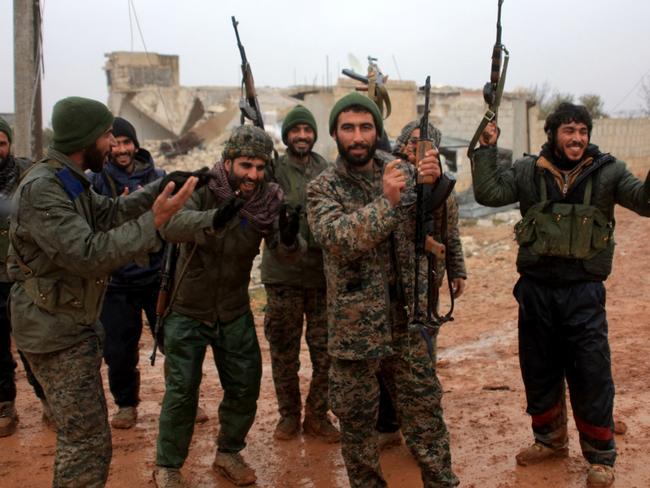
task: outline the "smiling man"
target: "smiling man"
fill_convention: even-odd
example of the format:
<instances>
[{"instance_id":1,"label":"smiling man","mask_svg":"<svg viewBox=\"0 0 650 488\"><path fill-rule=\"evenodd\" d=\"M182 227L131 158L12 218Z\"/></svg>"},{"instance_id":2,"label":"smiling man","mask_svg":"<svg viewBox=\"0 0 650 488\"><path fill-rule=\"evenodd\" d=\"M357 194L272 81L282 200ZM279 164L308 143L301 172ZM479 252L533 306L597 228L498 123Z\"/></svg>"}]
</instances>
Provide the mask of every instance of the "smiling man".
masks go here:
<instances>
[{"instance_id":1,"label":"smiling man","mask_svg":"<svg viewBox=\"0 0 650 488\"><path fill-rule=\"evenodd\" d=\"M296 217L288 214L282 203L282 191L277 184L265 181L265 170L272 157L273 142L263 130L252 126L243 126L234 130L225 145L222 159L212 169L208 185L195 193L184 209L160 231L167 241L181 243L175 279L175 292L171 298L170 313L165 320L164 329L166 388L160 418L154 481L159 488L176 488L184 486L180 470L187 456L192 436L202 374L202 367L207 347L211 347L224 394L219 407L219 431L213 468L238 486L253 484L256 480L255 472L238 453L246 446L245 438L254 421L262 371L261 358L248 292L251 269L263 239L269 251L277 254L277 259L290 261L299 258L305 245L298 234L299 223Z\"/></svg>"},{"instance_id":2,"label":"smiling man","mask_svg":"<svg viewBox=\"0 0 650 488\"><path fill-rule=\"evenodd\" d=\"M525 466L551 458L568 456L567 413L565 403L565 379L568 386L583 455L591 465L587 477L588 487L609 487L614 481L614 464L616 457L612 415L614 395L607 330L604 282L610 273L614 254L614 205L619 204L644 216L650 216L650 172L644 183L631 174L622 162L590 143L592 119L585 107L563 102L546 120L545 129L548 139L539 156L526 156L507 169L497 164L498 127L490 123L482 135L474 157L474 191L477 203L497 207L519 202L522 219L514 228L519 247L517 266L520 277L513 292L519 304L519 348L520 362L527 400L527 412L531 415L534 443L516 456L517 463Z\"/></svg>"},{"instance_id":3,"label":"smiling man","mask_svg":"<svg viewBox=\"0 0 650 488\"><path fill-rule=\"evenodd\" d=\"M327 169L307 186L308 221L316 240L323 248L327 293L328 350L333 359L330 369L330 399L333 411L340 420L342 451L351 488L384 488L386 484L381 471L376 431L380 391L377 374L381 373L399 416L406 443L420 466L424 488L450 488L459 484L452 470L448 435L441 408L442 390L420 330L411 330L408 325L413 313L415 265L415 172L437 179L440 175L437 150L429 150L416 166L375 148L383 126L380 111L373 101L358 93L352 93L337 101L330 114L330 133L337 143L339 155L334 167ZM419 302L426 308L426 266L421 266Z\"/></svg>"},{"instance_id":4,"label":"smiling man","mask_svg":"<svg viewBox=\"0 0 650 488\"><path fill-rule=\"evenodd\" d=\"M273 436L277 439L286 440L299 436L302 405L299 380L301 337L305 321L305 338L309 351L312 367L311 382L306 400L303 427L305 434L317 437L330 442L337 442L341 436L328 417L328 375L330 360L327 351L327 329L325 295L325 282L322 253L309 228L306 216L306 185L329 166L328 162L312 150L317 138L317 127L314 117L307 108L299 104L289 112L283 121L282 130L283 141L287 146L287 151L275 164L275 178L283 190L285 201L299 217L301 235L308 245L307 251L297 263L289 265L278 262L273 253L265 249L261 267L261 277L266 289L267 299L265 318L265 336L269 342L273 376L280 417Z\"/></svg>"},{"instance_id":5,"label":"smiling man","mask_svg":"<svg viewBox=\"0 0 650 488\"><path fill-rule=\"evenodd\" d=\"M143 326L143 310L152 329L156 319L156 307L162 251L151 255L147 266L141 267L132 261L112 274L104 301L100 319L106 334L104 345L104 358L108 366L109 387L119 410L110 421L113 428L130 429L136 424L139 399L140 373L138 368L139 354L139 343ZM93 173L89 176L93 189L101 195L115 198L123 194L130 194L165 175L164 171L156 168L150 153L140 146L135 129L131 123L117 116L113 122L113 135L115 139L108 161L100 173Z\"/></svg>"}]
</instances>

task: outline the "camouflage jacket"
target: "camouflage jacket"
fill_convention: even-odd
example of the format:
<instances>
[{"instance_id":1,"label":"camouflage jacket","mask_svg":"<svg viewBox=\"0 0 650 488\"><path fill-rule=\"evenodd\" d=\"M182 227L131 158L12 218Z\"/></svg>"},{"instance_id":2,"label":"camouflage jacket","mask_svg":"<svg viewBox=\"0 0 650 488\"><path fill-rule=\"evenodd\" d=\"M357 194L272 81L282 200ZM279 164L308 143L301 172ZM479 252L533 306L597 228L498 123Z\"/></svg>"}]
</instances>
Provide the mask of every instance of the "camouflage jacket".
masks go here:
<instances>
[{"instance_id":1,"label":"camouflage jacket","mask_svg":"<svg viewBox=\"0 0 650 488\"><path fill-rule=\"evenodd\" d=\"M449 273L451 279L460 278L467 278L464 256L460 237L458 224L459 220L459 208L454 193L447 198L447 256L449 260ZM441 242L441 225L443 213L442 205L434 214L434 239ZM438 270L438 286L442 286L446 268L444 261L440 260L437 262Z\"/></svg>"},{"instance_id":2,"label":"camouflage jacket","mask_svg":"<svg viewBox=\"0 0 650 488\"><path fill-rule=\"evenodd\" d=\"M109 275L116 269L134 259L145 264L148 259L148 253L159 249L162 244L156 233L153 215L150 209L157 193L158 183L153 183L127 197L114 199L98 195L91 190L89 181L81 170L63 154L50 149L46 158L35 165L22 180L12 197L15 211L10 224L10 243L7 268L10 278L15 282L11 294L11 308L13 335L18 349L35 353L45 353L64 349L100 332L101 328L98 320Z\"/></svg>"},{"instance_id":3,"label":"camouflage jacket","mask_svg":"<svg viewBox=\"0 0 650 488\"><path fill-rule=\"evenodd\" d=\"M274 285L278 284L309 288L325 288L325 278L323 268L322 251L314 239L307 223L306 208L306 185L330 165L321 155L313 153L307 165L296 161L288 154L283 155L279 160L275 168L275 179L284 191L284 202L294 207L300 205L302 208L300 216L300 234L307 244L307 251L294 265L279 263L274 253L264 250L262 259L261 272L262 282L267 285Z\"/></svg>"},{"instance_id":4,"label":"camouflage jacket","mask_svg":"<svg viewBox=\"0 0 650 488\"><path fill-rule=\"evenodd\" d=\"M164 239L173 243L182 243L176 269L174 294L171 306L172 310L212 326L218 322L225 323L232 321L250 310L248 288L253 261L259 252L263 238L268 249L276 254L280 261L293 262L301 256L306 246L301 237L292 248L285 247L280 241L276 223L274 233L265 236L250 225L248 221L237 216L230 220L224 228L214 231L213 221L218 203L214 193L205 186L195 192L182 210L160 229Z\"/></svg>"},{"instance_id":5,"label":"camouflage jacket","mask_svg":"<svg viewBox=\"0 0 650 488\"><path fill-rule=\"evenodd\" d=\"M10 208L11 202L10 198L6 200L0 197L1 201L0 202L0 282L11 282L6 270L7 256L9 244L9 228ZM13 191L18 184L21 177L31 166L31 161L23 158L14 158L10 156L18 167L18 177L12 190Z\"/></svg>"},{"instance_id":6,"label":"camouflage jacket","mask_svg":"<svg viewBox=\"0 0 650 488\"><path fill-rule=\"evenodd\" d=\"M307 192L309 225L324 251L324 261L327 284L328 348L330 355L343 359L361 359L386 356L394 352L392 345L393 329L405 324L391 324L391 284L402 289L409 318L413 312L413 285L415 258L414 238L415 232L415 180L413 166L404 162L397 167L406 174L408 183L399 205L394 208L383 195L382 180L384 165L393 158L390 154L377 150L375 157L375 168L372 181L350 170L345 162L339 158L334 167L327 170L309 184ZM426 310L426 258L422 256L420 264L420 307ZM395 258L395 266L390 266L393 254Z\"/></svg>"}]
</instances>

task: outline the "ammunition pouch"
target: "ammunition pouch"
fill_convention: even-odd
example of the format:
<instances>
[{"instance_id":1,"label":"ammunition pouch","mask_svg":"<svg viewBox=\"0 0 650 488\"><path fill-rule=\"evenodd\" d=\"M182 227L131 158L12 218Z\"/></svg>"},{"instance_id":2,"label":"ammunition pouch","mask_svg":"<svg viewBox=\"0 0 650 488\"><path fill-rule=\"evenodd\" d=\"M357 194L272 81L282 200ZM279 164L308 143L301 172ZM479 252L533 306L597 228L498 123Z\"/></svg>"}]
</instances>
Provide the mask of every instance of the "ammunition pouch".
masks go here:
<instances>
[{"instance_id":1,"label":"ammunition pouch","mask_svg":"<svg viewBox=\"0 0 650 488\"><path fill-rule=\"evenodd\" d=\"M522 218L515 226L515 239L520 247L517 265L525 267L532 265L542 256L547 256L582 260L586 270L601 275L610 273L614 243L613 235L614 229L614 222L604 215L597 207L590 205L592 180L588 180L583 204L573 204L557 202L546 199L545 183L542 176L542 201L530 207Z\"/></svg>"}]
</instances>

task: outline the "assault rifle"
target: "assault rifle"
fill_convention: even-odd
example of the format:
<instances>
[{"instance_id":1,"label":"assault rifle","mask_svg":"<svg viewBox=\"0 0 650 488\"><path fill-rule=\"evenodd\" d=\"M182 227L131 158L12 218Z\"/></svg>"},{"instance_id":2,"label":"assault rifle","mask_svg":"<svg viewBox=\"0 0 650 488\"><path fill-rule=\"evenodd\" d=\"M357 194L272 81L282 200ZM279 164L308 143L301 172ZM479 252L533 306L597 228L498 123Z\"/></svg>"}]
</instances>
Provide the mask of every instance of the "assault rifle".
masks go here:
<instances>
[{"instance_id":1,"label":"assault rifle","mask_svg":"<svg viewBox=\"0 0 650 488\"><path fill-rule=\"evenodd\" d=\"M156 355L158 347L163 351L162 338L164 333L163 329L165 316L168 308L173 282L178 248L177 244L167 243L164 251L161 269L161 278L156 307L156 323L154 329L154 345L150 360L152 367L155 363Z\"/></svg>"},{"instance_id":2,"label":"assault rifle","mask_svg":"<svg viewBox=\"0 0 650 488\"><path fill-rule=\"evenodd\" d=\"M241 58L242 82L242 94L239 105L241 113L241 124L244 124L245 119L249 120L256 126L264 130L264 122L258 100L251 68L246 56L244 46L242 45L238 31L238 23L233 15L231 18L233 27L236 35L237 43Z\"/></svg>"},{"instance_id":3,"label":"assault rifle","mask_svg":"<svg viewBox=\"0 0 650 488\"><path fill-rule=\"evenodd\" d=\"M496 121L505 83L506 76L509 59L509 51L502 43L501 8L504 0L498 0L498 6L497 29L496 41L493 48L491 66L490 81L485 84L483 90L483 96L488 108L475 133L469 145L467 153L471 163L474 150L483 131L489 122Z\"/></svg>"},{"instance_id":4,"label":"assault rifle","mask_svg":"<svg viewBox=\"0 0 650 488\"><path fill-rule=\"evenodd\" d=\"M369 98L375 102L379 108L384 120L390 116L392 108L389 95L385 85L389 77L383 74L377 63L377 59L368 55L368 73L366 77L350 69L343 69L342 73L350 78L362 83L366 86L358 89L367 90ZM386 108L386 114L384 117L384 104Z\"/></svg>"},{"instance_id":5,"label":"assault rifle","mask_svg":"<svg viewBox=\"0 0 650 488\"><path fill-rule=\"evenodd\" d=\"M236 21L235 16L231 16L232 24L236 35L237 43L241 58L242 82L242 92L239 104L241 114L240 119L241 125L244 125L246 119L250 120L253 124L263 130L265 130L263 118L256 91L251 68L246 56L245 49L241 42L238 30L239 21ZM275 163L278 158L277 150L273 149L273 157L268 166L269 171L266 173L268 180L275 181Z\"/></svg>"},{"instance_id":6,"label":"assault rifle","mask_svg":"<svg viewBox=\"0 0 650 488\"><path fill-rule=\"evenodd\" d=\"M414 290L414 315L410 326L421 331L427 343L431 355L432 345L429 332L433 332L444 323L453 320L452 316L454 303L451 280L447 271L451 300L450 310L443 316L438 313L438 305L437 260L444 260L447 266L447 211L446 202L455 185L456 180L442 172L441 164L441 175L435 183L432 176L417 176L416 193L415 265ZM420 161L424 158L427 151L434 147L429 132L429 122L430 76L427 76L425 84L421 89L425 95L424 111L419 124L420 135L416 150L416 161ZM427 308L426 315L422 313L419 297L420 281L420 263L422 256L427 258ZM434 211L442 206L441 243L437 242L433 239L434 227Z\"/></svg>"}]
</instances>

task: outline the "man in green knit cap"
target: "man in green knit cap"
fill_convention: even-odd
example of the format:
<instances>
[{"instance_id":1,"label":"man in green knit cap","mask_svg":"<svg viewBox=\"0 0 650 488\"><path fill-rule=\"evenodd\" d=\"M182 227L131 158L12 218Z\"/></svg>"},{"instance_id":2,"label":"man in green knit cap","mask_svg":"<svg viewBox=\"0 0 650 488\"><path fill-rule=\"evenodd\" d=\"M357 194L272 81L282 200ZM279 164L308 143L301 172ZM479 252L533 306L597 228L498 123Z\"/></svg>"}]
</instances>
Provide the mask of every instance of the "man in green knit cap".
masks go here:
<instances>
[{"instance_id":1,"label":"man in green knit cap","mask_svg":"<svg viewBox=\"0 0 650 488\"><path fill-rule=\"evenodd\" d=\"M311 234L306 220L306 185L329 166L328 162L312 150L318 135L316 122L311 112L305 106L297 105L285 117L282 127L282 139L287 148L286 152L277 162L275 168L275 179L284 192L284 201L299 218L301 235L308 244L308 250L297 263L290 265L279 263L273 254L265 249L262 260L261 277L266 289L267 302L264 326L266 338L269 342L273 376L280 417L273 436L277 439L285 440L294 438L299 435L302 409L299 378L301 338L303 329L303 321L306 321L305 337L312 364L312 377L306 401L303 427L305 434L317 437L329 442L337 442L341 436L328 417L328 375L330 360L327 351L327 331L325 277L323 271L322 251Z\"/></svg>"},{"instance_id":2,"label":"man in green knit cap","mask_svg":"<svg viewBox=\"0 0 650 488\"><path fill-rule=\"evenodd\" d=\"M425 265L421 265L419 296L414 297L415 259L414 233L415 225L415 173L438 180L440 172L437 149L428 150L423 159L412 164L375 148L384 124L378 108L368 97L353 92L337 102L330 113L330 133L336 141L339 153L335 166L323 172L307 186L307 212L310 229L323 250L327 292L328 349L332 359L329 378L331 408L340 420L342 452L351 488L385 488L386 483L381 471L375 425L378 417L379 395L378 373L380 373L394 402L406 443L420 468L424 488L452 488L459 483L452 470L448 435L441 409L442 390L420 329L410 325L416 298L424 310L426 306L427 274Z\"/></svg>"},{"instance_id":3,"label":"man in green knit cap","mask_svg":"<svg viewBox=\"0 0 650 488\"><path fill-rule=\"evenodd\" d=\"M154 182L127 197L114 199L100 196L92 191L84 170L100 171L115 141L112 134L113 116L104 104L90 99L72 97L57 101L52 114L53 140L45 159L37 163L20 183L13 196L13 211L9 235L8 274L15 283L11 292L11 308L13 335L17 346L24 354L44 390L57 426L57 442L53 487L102 487L106 484L112 452L111 437L100 371L102 356L101 338L103 332L98 320L109 274L132 260L143 263L148 260L148 253L159 249L162 243L156 232L188 199L197 183L196 178L185 178L185 185L172 197L176 185L170 181L159 194L160 181Z\"/></svg>"}]
</instances>

